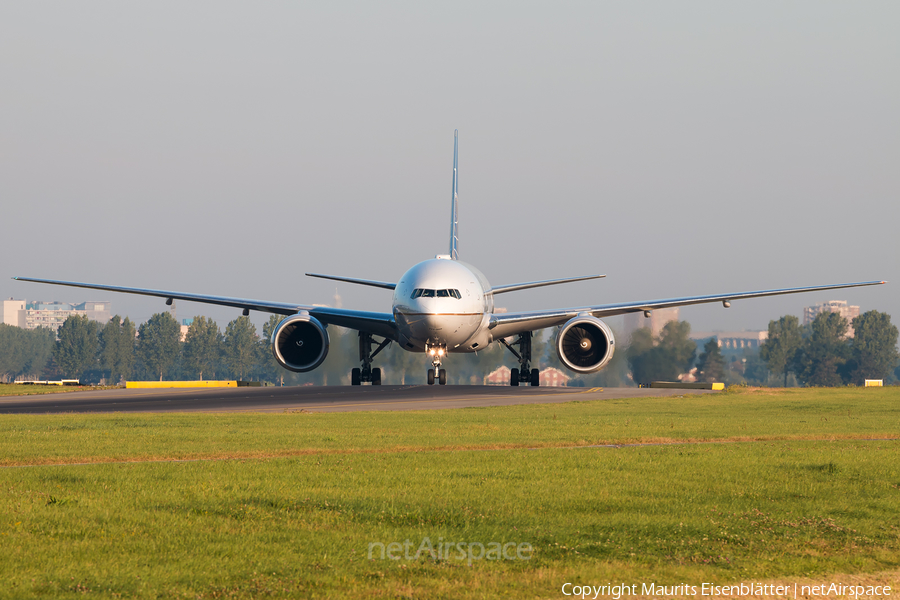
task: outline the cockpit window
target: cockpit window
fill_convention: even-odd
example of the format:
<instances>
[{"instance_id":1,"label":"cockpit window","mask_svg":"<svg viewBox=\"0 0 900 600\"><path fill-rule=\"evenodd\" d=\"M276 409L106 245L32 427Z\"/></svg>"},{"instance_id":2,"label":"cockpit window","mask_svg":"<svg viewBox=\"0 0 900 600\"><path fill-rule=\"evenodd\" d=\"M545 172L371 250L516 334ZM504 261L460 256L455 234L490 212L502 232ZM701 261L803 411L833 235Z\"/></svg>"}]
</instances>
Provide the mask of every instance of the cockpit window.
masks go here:
<instances>
[{"instance_id":1,"label":"cockpit window","mask_svg":"<svg viewBox=\"0 0 900 600\"><path fill-rule=\"evenodd\" d=\"M461 299L461 293L456 289L444 289L438 290L417 288L412 291L411 299L415 299L421 297L431 298L436 297L445 298L452 297L457 299Z\"/></svg>"}]
</instances>

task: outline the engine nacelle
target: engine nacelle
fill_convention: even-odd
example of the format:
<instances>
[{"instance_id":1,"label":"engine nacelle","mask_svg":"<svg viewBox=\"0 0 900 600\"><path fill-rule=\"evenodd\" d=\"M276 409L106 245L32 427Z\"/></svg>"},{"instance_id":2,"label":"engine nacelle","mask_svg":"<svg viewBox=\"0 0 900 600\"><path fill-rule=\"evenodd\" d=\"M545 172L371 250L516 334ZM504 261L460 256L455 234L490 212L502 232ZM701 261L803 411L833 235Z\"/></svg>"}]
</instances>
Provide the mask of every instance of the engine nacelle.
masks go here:
<instances>
[{"instance_id":1,"label":"engine nacelle","mask_svg":"<svg viewBox=\"0 0 900 600\"><path fill-rule=\"evenodd\" d=\"M306 313L299 313L286 318L278 324L273 333L271 342L273 353L278 363L287 369L297 372L308 372L319 366L326 358L329 348L329 339L326 329L318 320Z\"/></svg>"},{"instance_id":2,"label":"engine nacelle","mask_svg":"<svg viewBox=\"0 0 900 600\"><path fill-rule=\"evenodd\" d=\"M557 339L557 348L559 359L568 369L580 373L590 373L600 370L612 359L614 352L614 336L610 328L600 319L590 316L574 317L565 324L559 332Z\"/></svg>"}]
</instances>

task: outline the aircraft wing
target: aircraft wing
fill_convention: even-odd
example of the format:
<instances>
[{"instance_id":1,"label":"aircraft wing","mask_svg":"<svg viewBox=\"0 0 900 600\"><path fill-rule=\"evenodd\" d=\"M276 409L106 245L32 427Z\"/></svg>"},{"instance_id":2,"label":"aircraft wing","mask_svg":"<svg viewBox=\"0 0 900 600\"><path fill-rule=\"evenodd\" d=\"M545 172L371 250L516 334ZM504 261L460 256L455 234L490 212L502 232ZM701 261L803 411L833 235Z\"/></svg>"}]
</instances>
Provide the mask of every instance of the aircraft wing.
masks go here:
<instances>
[{"instance_id":1,"label":"aircraft wing","mask_svg":"<svg viewBox=\"0 0 900 600\"><path fill-rule=\"evenodd\" d=\"M274 302L221 296L204 295L163 290L126 287L76 282L19 277L13 277L14 280L83 288L164 298L210 304L284 315L291 315L305 310L323 323L363 331L396 340L396 327L392 314L350 310L299 304Z\"/></svg>"},{"instance_id":2,"label":"aircraft wing","mask_svg":"<svg viewBox=\"0 0 900 600\"><path fill-rule=\"evenodd\" d=\"M799 293L885 284L885 281L863 282L807 287L780 289L663 299L637 302L630 302L553 310L496 314L491 317L490 327L494 339L502 338L529 331L561 325L575 316L586 314L600 318L638 312L700 304L720 302L726 303L736 300Z\"/></svg>"}]
</instances>

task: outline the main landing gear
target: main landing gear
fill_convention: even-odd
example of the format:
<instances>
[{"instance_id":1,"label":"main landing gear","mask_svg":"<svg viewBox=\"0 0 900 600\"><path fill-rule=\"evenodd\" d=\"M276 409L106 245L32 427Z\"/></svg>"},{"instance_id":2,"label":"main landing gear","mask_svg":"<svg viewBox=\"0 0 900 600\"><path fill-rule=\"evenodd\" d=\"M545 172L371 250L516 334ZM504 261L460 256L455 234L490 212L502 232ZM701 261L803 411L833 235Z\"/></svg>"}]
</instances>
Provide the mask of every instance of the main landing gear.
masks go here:
<instances>
[{"instance_id":1,"label":"main landing gear","mask_svg":"<svg viewBox=\"0 0 900 600\"><path fill-rule=\"evenodd\" d=\"M379 352L390 344L391 340L386 338L381 342L373 352L372 345L376 343L373 339L371 334L359 331L359 359L362 364L362 368L353 368L351 372L351 385L359 385L363 382L371 382L372 385L381 385L381 368L371 368L372 360Z\"/></svg>"},{"instance_id":2,"label":"main landing gear","mask_svg":"<svg viewBox=\"0 0 900 600\"><path fill-rule=\"evenodd\" d=\"M530 363L532 356L532 332L522 332L512 344L501 338L500 340L516 357L520 364L520 369L515 368L511 369L510 378L510 386L519 386L521 382L535 387L540 385L540 371L536 368L532 368ZM517 352L512 346L518 346L519 350Z\"/></svg>"},{"instance_id":3,"label":"main landing gear","mask_svg":"<svg viewBox=\"0 0 900 600\"><path fill-rule=\"evenodd\" d=\"M427 371L427 381L428 385L434 385L436 378L440 385L446 385L447 381L447 371L441 368L441 360L446 351L444 347L440 346L432 346L430 347L426 347L426 352L432 359L433 368Z\"/></svg>"}]
</instances>

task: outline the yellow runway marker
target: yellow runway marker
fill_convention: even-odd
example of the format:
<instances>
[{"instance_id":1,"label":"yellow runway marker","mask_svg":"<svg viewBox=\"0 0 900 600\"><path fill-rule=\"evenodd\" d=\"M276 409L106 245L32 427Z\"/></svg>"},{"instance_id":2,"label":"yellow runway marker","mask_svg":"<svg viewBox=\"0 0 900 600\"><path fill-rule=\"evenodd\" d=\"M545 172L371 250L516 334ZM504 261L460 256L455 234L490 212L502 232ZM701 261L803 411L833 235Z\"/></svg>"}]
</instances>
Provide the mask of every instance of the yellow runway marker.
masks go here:
<instances>
[{"instance_id":1,"label":"yellow runway marker","mask_svg":"<svg viewBox=\"0 0 900 600\"><path fill-rule=\"evenodd\" d=\"M209 388L238 387L237 381L142 381L130 381L126 383L126 389L159 389L182 388Z\"/></svg>"}]
</instances>

